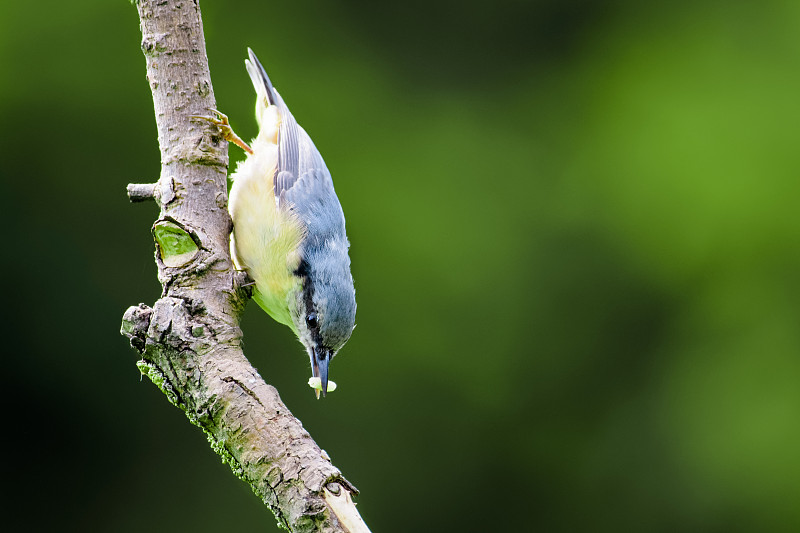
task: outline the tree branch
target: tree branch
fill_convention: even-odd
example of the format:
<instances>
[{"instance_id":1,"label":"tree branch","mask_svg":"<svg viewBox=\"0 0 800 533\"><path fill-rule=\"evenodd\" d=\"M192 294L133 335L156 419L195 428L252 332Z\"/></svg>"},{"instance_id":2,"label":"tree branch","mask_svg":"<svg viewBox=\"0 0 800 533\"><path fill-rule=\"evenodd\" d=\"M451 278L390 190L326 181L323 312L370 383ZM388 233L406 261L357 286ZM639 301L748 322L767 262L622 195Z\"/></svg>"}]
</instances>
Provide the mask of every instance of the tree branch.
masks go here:
<instances>
[{"instance_id":1,"label":"tree branch","mask_svg":"<svg viewBox=\"0 0 800 533\"><path fill-rule=\"evenodd\" d=\"M152 229L156 245L156 262L163 295L151 308L143 304L128 309L123 317L122 332L142 357L137 366L207 435L212 447L251 488L274 513L280 525L293 532L368 531L350 498L357 492L284 405L274 387L266 384L242 353L239 318L247 298L240 273L233 270L229 252L230 218L227 209L227 145L212 126L190 121L190 116L216 107L207 60L198 0L141 0L137 3L143 37L141 46L146 58L147 76L153 97L161 156L161 176L156 184L130 184L127 191L132 202L154 198L160 206L160 214Z\"/></svg>"}]
</instances>

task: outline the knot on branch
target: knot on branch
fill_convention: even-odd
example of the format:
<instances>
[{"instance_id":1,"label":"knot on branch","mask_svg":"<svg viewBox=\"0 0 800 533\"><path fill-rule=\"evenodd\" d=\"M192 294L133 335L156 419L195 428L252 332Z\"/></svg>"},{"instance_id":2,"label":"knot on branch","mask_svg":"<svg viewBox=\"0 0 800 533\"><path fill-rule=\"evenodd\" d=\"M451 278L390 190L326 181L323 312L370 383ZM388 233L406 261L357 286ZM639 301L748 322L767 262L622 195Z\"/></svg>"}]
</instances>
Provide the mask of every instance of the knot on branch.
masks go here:
<instances>
[{"instance_id":1,"label":"knot on branch","mask_svg":"<svg viewBox=\"0 0 800 533\"><path fill-rule=\"evenodd\" d=\"M128 308L124 315L120 332L129 339L130 345L141 354L145 349L146 339L149 328L153 310L141 302L138 306L133 306Z\"/></svg>"},{"instance_id":2,"label":"knot on branch","mask_svg":"<svg viewBox=\"0 0 800 533\"><path fill-rule=\"evenodd\" d=\"M167 344L178 350L191 350L194 344L207 333L206 328L203 324L194 322L191 316L204 312L202 302L188 301L179 298L165 297L157 301L154 307L148 330L147 335L154 343Z\"/></svg>"},{"instance_id":3,"label":"knot on branch","mask_svg":"<svg viewBox=\"0 0 800 533\"><path fill-rule=\"evenodd\" d=\"M155 194L156 184L136 184L132 183L127 185L127 192L129 200L133 203L142 202L153 199Z\"/></svg>"},{"instance_id":4,"label":"knot on branch","mask_svg":"<svg viewBox=\"0 0 800 533\"><path fill-rule=\"evenodd\" d=\"M205 312L202 302L169 297L159 299L153 308L141 304L128 308L124 315L120 332L129 339L131 346L141 354L145 353L148 344L154 344L165 343L177 349L188 349L202 338L211 333L207 325L192 318Z\"/></svg>"},{"instance_id":5,"label":"knot on branch","mask_svg":"<svg viewBox=\"0 0 800 533\"><path fill-rule=\"evenodd\" d=\"M130 183L127 187L127 194L131 203L144 202L153 199L164 205L168 204L176 198L174 178L170 177L164 177L156 183L140 184Z\"/></svg>"},{"instance_id":6,"label":"knot on branch","mask_svg":"<svg viewBox=\"0 0 800 533\"><path fill-rule=\"evenodd\" d=\"M188 231L184 225L173 219L166 218L156 222L153 227L153 235L158 247L159 257L165 267L181 267L193 260L199 251L198 240L196 233Z\"/></svg>"}]
</instances>

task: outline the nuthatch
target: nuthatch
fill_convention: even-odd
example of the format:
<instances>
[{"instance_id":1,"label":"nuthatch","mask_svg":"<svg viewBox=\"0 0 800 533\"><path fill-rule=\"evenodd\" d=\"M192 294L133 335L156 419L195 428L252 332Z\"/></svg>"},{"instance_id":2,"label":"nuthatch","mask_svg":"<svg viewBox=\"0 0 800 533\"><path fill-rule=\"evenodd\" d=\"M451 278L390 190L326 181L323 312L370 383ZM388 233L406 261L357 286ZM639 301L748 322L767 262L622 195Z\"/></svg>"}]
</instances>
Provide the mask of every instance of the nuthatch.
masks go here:
<instances>
[{"instance_id":1,"label":"nuthatch","mask_svg":"<svg viewBox=\"0 0 800 533\"><path fill-rule=\"evenodd\" d=\"M328 372L330 361L351 336L355 322L356 300L348 253L349 244L345 230L345 218L329 172L319 152L306 132L296 121L253 52L248 48L249 58L245 64L257 94L255 110L259 131L250 148L234 134L225 115L213 109L217 117L200 117L217 125L225 138L246 150L248 154L232 175L229 209L233 222L231 249L235 267L246 271L255 282L253 300L277 321L287 325L293 330L308 352L314 377L319 379L323 396L328 392Z\"/></svg>"}]
</instances>

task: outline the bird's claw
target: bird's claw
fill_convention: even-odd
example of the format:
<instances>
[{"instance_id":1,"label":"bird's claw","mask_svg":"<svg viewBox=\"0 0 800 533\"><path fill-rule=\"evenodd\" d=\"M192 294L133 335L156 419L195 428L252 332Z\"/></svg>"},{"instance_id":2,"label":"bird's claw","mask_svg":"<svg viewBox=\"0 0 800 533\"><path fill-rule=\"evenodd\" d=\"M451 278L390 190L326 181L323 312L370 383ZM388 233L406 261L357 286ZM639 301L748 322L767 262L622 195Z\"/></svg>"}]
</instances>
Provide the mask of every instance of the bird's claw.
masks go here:
<instances>
[{"instance_id":1,"label":"bird's claw","mask_svg":"<svg viewBox=\"0 0 800 533\"><path fill-rule=\"evenodd\" d=\"M206 108L217 116L197 115L190 115L191 119L207 121L216 126L219 130L223 138L228 142L232 142L250 154L253 154L252 149L233 131L228 118L225 114L214 108Z\"/></svg>"}]
</instances>

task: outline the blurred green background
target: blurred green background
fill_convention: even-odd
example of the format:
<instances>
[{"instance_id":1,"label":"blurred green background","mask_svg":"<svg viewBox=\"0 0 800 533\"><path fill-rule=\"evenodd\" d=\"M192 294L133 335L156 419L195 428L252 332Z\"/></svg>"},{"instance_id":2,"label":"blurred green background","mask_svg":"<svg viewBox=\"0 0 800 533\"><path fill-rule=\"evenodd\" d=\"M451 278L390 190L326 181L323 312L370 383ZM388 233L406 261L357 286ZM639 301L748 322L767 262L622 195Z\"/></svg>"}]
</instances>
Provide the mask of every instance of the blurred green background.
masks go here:
<instances>
[{"instance_id":1,"label":"blurred green background","mask_svg":"<svg viewBox=\"0 0 800 533\"><path fill-rule=\"evenodd\" d=\"M794 0L753 2L704 0L663 2L552 0L483 2L201 1L217 103L246 140L255 135L254 95L242 62L250 45L329 163L347 218L358 297L358 329L331 369L341 389L319 403L305 384L309 362L291 333L250 304L244 318L245 352L348 478L360 488L359 508L373 531L800 531L800 186L800 4ZM155 205L128 205L125 184L154 180L159 173L159 152L135 8L125 1L0 3L0 145L3 151L5 424L4 521L13 530L152 531L276 530L273 517L208 447L205 437L135 369L136 355L117 332L126 307L159 297L149 229L157 214Z\"/></svg>"}]
</instances>

